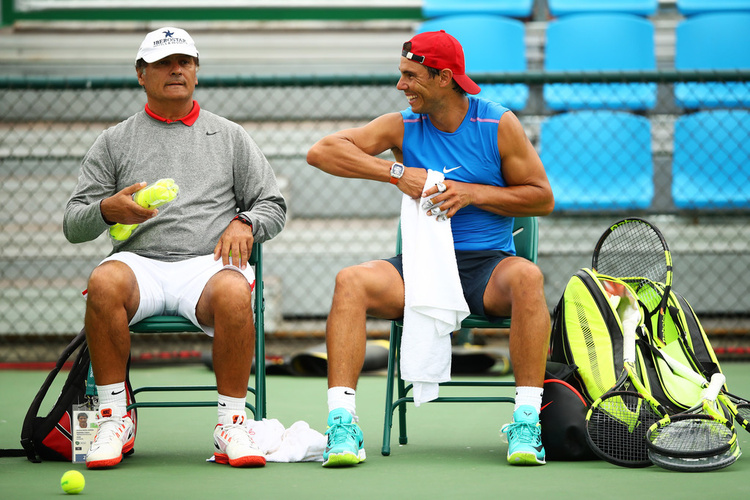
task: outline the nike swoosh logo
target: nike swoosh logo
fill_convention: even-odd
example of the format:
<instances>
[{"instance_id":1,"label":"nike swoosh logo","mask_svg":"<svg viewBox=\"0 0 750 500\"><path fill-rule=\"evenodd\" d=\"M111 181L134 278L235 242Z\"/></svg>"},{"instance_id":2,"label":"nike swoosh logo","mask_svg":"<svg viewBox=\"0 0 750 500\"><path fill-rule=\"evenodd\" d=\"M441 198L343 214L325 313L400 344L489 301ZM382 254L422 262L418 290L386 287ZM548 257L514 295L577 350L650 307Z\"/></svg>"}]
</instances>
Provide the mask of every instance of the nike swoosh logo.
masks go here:
<instances>
[{"instance_id":1,"label":"nike swoosh logo","mask_svg":"<svg viewBox=\"0 0 750 500\"><path fill-rule=\"evenodd\" d=\"M111 395L116 396L114 395L118 395L124 392L124 388L123 390L117 391L118 392L112 391Z\"/></svg>"},{"instance_id":2,"label":"nike swoosh logo","mask_svg":"<svg viewBox=\"0 0 750 500\"><path fill-rule=\"evenodd\" d=\"M226 403L219 402L218 405L224 407L226 406Z\"/></svg>"},{"instance_id":3,"label":"nike swoosh logo","mask_svg":"<svg viewBox=\"0 0 750 500\"><path fill-rule=\"evenodd\" d=\"M207 137L208 136L211 136L216 134L219 132L215 131L217 132L206 132Z\"/></svg>"},{"instance_id":4,"label":"nike swoosh logo","mask_svg":"<svg viewBox=\"0 0 750 500\"><path fill-rule=\"evenodd\" d=\"M344 393L344 394L349 395L355 395L355 393L354 392L350 392L345 390Z\"/></svg>"},{"instance_id":5,"label":"nike swoosh logo","mask_svg":"<svg viewBox=\"0 0 750 500\"><path fill-rule=\"evenodd\" d=\"M443 171L444 174L446 174L458 169L462 168L462 166L460 166L448 169L446 166L444 166Z\"/></svg>"}]
</instances>

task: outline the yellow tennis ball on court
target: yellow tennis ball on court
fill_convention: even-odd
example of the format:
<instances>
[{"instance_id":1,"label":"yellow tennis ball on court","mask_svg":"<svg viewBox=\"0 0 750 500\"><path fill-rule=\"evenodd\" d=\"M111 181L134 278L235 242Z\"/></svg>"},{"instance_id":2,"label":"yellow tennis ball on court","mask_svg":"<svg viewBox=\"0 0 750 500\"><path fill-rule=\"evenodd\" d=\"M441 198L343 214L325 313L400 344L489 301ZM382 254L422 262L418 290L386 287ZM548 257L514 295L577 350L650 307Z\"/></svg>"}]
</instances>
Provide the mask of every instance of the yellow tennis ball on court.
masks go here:
<instances>
[{"instance_id":1,"label":"yellow tennis ball on court","mask_svg":"<svg viewBox=\"0 0 750 500\"><path fill-rule=\"evenodd\" d=\"M66 494L78 494L84 489L85 481L83 474L76 470L69 470L62 475L61 482L61 487Z\"/></svg>"}]
</instances>

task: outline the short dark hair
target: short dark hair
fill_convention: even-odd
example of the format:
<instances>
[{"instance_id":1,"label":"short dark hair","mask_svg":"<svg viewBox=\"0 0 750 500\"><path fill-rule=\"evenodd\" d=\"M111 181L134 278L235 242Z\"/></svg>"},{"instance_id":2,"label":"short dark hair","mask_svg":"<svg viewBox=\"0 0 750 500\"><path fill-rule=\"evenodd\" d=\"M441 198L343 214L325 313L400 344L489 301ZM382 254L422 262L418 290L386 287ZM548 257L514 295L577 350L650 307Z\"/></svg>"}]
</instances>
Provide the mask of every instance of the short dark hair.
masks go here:
<instances>
[{"instance_id":1,"label":"short dark hair","mask_svg":"<svg viewBox=\"0 0 750 500\"><path fill-rule=\"evenodd\" d=\"M427 70L431 78L439 76L441 70L428 66L424 66ZM459 86L455 80L453 80L453 90L454 90L461 95L466 96L467 92Z\"/></svg>"}]
</instances>

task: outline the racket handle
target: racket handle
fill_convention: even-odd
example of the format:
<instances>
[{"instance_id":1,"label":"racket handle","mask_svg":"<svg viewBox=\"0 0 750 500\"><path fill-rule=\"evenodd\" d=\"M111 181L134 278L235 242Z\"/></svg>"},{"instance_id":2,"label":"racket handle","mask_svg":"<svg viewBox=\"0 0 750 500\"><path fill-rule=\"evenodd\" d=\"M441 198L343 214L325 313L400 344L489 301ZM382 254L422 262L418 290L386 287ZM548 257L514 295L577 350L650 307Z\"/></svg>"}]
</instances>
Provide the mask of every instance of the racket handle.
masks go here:
<instances>
[{"instance_id":1,"label":"racket handle","mask_svg":"<svg viewBox=\"0 0 750 500\"><path fill-rule=\"evenodd\" d=\"M636 336L636 329L640 320L640 311L636 304L632 304L624 310L622 321L621 321L623 329L623 359L625 363L634 363L636 356L635 342Z\"/></svg>"},{"instance_id":2,"label":"racket handle","mask_svg":"<svg viewBox=\"0 0 750 500\"><path fill-rule=\"evenodd\" d=\"M722 388L726 381L726 377L721 373L715 373L711 378L709 385L702 392L702 398L711 402L715 401Z\"/></svg>"},{"instance_id":3,"label":"racket handle","mask_svg":"<svg viewBox=\"0 0 750 500\"><path fill-rule=\"evenodd\" d=\"M673 358L661 349L659 353L675 373L684 378L691 381L697 385L704 386L709 382L701 375ZM720 373L716 374L720 376Z\"/></svg>"}]
</instances>

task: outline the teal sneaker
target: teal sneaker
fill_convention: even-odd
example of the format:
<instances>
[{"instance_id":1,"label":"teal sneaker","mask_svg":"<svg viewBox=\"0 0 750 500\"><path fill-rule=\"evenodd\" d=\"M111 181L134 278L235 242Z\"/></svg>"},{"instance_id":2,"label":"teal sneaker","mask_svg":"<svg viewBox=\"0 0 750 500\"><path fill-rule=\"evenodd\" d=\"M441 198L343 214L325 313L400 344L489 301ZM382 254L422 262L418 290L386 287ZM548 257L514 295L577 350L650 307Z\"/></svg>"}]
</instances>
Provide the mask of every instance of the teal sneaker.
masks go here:
<instances>
[{"instance_id":1,"label":"teal sneaker","mask_svg":"<svg viewBox=\"0 0 750 500\"><path fill-rule=\"evenodd\" d=\"M327 444L323 454L323 467L338 467L355 465L364 461L366 456L363 444L363 434L357 423L353 422L353 415L347 410L340 407L331 411L328 417Z\"/></svg>"},{"instance_id":2,"label":"teal sneaker","mask_svg":"<svg viewBox=\"0 0 750 500\"><path fill-rule=\"evenodd\" d=\"M503 426L501 432L507 434L508 446L507 461L513 465L542 465L546 463L545 456L545 451L541 441L541 426L539 422L539 415L533 407L528 405L522 405L513 414L513 422Z\"/></svg>"}]
</instances>

